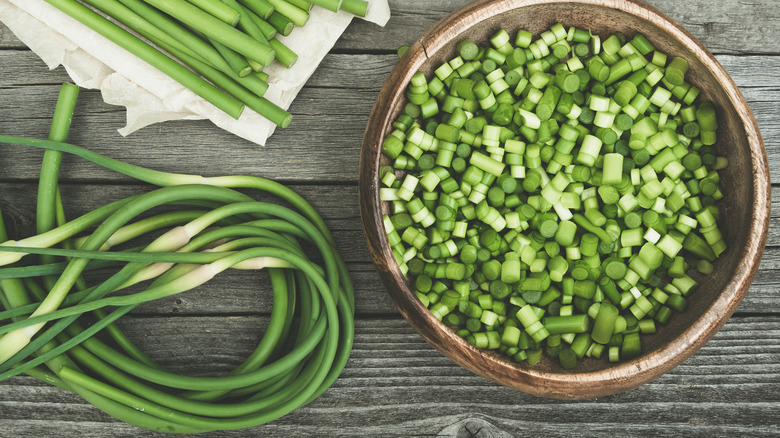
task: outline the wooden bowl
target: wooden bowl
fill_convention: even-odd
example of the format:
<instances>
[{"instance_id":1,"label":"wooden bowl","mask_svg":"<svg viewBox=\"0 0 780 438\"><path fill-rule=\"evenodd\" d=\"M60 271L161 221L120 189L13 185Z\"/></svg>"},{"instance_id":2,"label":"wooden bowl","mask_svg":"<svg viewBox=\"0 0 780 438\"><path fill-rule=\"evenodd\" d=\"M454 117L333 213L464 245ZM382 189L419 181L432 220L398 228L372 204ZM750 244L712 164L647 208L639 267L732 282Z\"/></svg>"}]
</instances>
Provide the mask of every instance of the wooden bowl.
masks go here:
<instances>
[{"instance_id":1,"label":"wooden bowl","mask_svg":"<svg viewBox=\"0 0 780 438\"><path fill-rule=\"evenodd\" d=\"M658 10L638 1L622 0L506 0L502 1L477 1L449 15L415 41L390 74L375 103L367 125L360 159L359 190L362 218L368 245L379 274L390 296L401 313L419 334L442 353L466 369L506 386L538 396L566 399L592 398L618 393L638 386L667 372L691 356L709 340L733 313L746 293L757 269L767 234L770 205L770 187L765 149L754 116L733 81L710 53L683 28ZM379 198L379 166L388 162L381 154L381 143L405 104L405 91L412 75L419 70L430 77L435 67L455 56L457 42L467 36L482 46L499 27L512 34L522 27L537 36L556 22L589 30L604 37L618 30L631 37L639 30L661 51L686 58L691 66L686 78L701 90L701 98L713 101L718 109L719 126L717 148L719 154L728 158L729 165L721 174L725 198L719 203L724 221L721 225L728 247L716 263L715 274L700 279L700 287L692 294L686 312L675 315L653 335L643 336L642 355L628 362L612 364L605 360L583 359L574 371L563 371L557 363L547 360L533 367L476 349L432 316L413 294L392 255L382 222L382 213L389 211Z\"/></svg>"}]
</instances>

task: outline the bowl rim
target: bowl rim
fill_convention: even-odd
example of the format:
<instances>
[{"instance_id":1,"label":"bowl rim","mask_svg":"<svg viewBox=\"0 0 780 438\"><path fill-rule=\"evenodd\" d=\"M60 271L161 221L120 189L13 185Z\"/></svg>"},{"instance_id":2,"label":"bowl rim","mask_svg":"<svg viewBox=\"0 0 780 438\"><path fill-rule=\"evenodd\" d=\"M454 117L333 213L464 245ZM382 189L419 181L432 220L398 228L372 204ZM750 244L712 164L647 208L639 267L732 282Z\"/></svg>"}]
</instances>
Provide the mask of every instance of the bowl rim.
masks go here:
<instances>
[{"instance_id":1,"label":"bowl rim","mask_svg":"<svg viewBox=\"0 0 780 438\"><path fill-rule=\"evenodd\" d=\"M712 338L734 312L745 295L756 273L768 234L771 200L770 185L766 151L757 123L745 99L732 79L711 53L683 27L659 10L639 0L482 0L464 6L446 16L425 32L414 42L390 73L379 94L369 117L361 149L359 176L359 200L364 232L375 266L388 292L394 288L399 294L388 293L401 314L424 339L446 356L468 370L514 389L533 395L551 398L576 399L599 397L626 391L649 381L669 371L690 357ZM723 290L696 321L677 336L675 340L637 358L601 370L572 373L556 373L532 368L521 368L476 349L436 319L414 295L396 263L382 263L394 260L383 225L378 190L378 176L382 141L392 122L382 111L386 108L392 108L401 100L411 76L429 56L454 37L468 30L491 8L490 15L503 14L513 9L544 4L583 4L614 9L650 22L668 33L709 69L722 86L747 132L751 168L755 176L752 186L754 202L746 244L739 257L734 275L725 284Z\"/></svg>"}]
</instances>

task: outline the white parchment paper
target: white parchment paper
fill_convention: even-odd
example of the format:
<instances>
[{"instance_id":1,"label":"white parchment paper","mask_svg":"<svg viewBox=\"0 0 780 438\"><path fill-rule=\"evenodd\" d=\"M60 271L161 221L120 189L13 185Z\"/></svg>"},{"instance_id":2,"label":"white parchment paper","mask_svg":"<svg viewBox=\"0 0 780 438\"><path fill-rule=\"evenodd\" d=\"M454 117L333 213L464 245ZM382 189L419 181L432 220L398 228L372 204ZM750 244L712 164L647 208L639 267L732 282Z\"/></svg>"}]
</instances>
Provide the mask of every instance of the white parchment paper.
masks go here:
<instances>
[{"instance_id":1,"label":"white parchment paper","mask_svg":"<svg viewBox=\"0 0 780 438\"><path fill-rule=\"evenodd\" d=\"M0 0L0 20L52 69L62 64L74 83L84 88L100 89L106 103L127 107L127 124L118 131L124 136L151 124L170 120L193 119L208 119L221 128L262 146L277 127L247 107L238 120L234 119L138 58L42 0ZM296 29L287 37L278 36L280 40L298 55L298 60L289 70L276 62L265 70L269 73L269 87L265 97L286 110L308 79L348 26L354 16L345 12L335 13L314 5L306 25ZM387 0L370 0L366 20L384 26L389 19L390 12Z\"/></svg>"}]
</instances>

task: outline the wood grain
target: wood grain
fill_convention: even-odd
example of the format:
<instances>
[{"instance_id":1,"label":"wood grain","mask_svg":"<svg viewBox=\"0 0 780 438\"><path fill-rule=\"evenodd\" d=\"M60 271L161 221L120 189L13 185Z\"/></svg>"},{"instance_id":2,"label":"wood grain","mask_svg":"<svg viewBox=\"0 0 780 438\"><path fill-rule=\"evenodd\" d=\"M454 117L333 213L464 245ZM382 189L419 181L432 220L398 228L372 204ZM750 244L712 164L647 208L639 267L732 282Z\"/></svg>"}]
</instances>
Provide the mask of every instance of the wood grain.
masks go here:
<instances>
[{"instance_id":1,"label":"wood grain","mask_svg":"<svg viewBox=\"0 0 780 438\"><path fill-rule=\"evenodd\" d=\"M359 150L368 116L379 87L398 59L395 55L340 54L327 57L290 109L295 117L291 128L276 133L265 147L260 147L218 129L206 121L167 122L145 128L123 139L114 132L125 124L125 109L103 103L98 91L83 90L78 105L78 123L73 129L70 141L90 148L97 152L140 165L164 170L211 175L233 173L260 175L283 181L319 181L331 183L357 183ZM0 133L45 138L59 85L69 78L61 68L50 72L36 56L28 51L0 51L0 95L5 103L0 109ZM780 57L723 55L716 57L738 85L756 117L770 158L780 154L780 122L776 116L780 109L780 87ZM39 166L39 155L0 144L0 155L15 166L0 166L0 179L36 179ZM122 177L86 164L80 160L70 160L63 170L64 180L128 180ZM770 160L770 173L780 182L780 160ZM226 147L230 152L230 160L223 159ZM311 138L317 138L317 147L311 147Z\"/></svg>"},{"instance_id":2,"label":"wood grain","mask_svg":"<svg viewBox=\"0 0 780 438\"><path fill-rule=\"evenodd\" d=\"M513 437L531 432L535 436L559 436L577 428L587 428L604 435L626 434L651 435L663 430L664 434L692 436L763 433L768 436L780 432L776 403L780 402L780 325L775 318L733 318L701 351L672 371L628 393L587 401L569 402L544 399L512 391L458 367L429 346L400 318L364 318L357 322L355 344L349 364L335 385L310 405L269 424L241 432L208 433L204 436L434 436L451 426L467 420L484 420ZM250 316L226 319L209 317L127 318L121 320L124 331L154 358L175 371L197 374L227 371L251 350L263 321ZM140 431L117 422L69 394L24 376L0 383L0 407L4 428L24 437L53 430L45 422L57 423L63 435L78 431L82 436L98 436L110 432L114 436L132 436ZM624 421L628 411L636 421ZM217 351L214 345L230 345Z\"/></svg>"},{"instance_id":3,"label":"wood grain","mask_svg":"<svg viewBox=\"0 0 780 438\"><path fill-rule=\"evenodd\" d=\"M356 288L356 303L359 314L384 315L398 315L397 310L390 300L373 266L363 233L357 199L357 185L323 185L298 184L293 187L318 210L334 234L338 249L346 261ZM234 272L226 276L219 276L206 286L189 293L142 305L137 311L148 315L182 314L195 315L267 312L270 299L264 275L245 272ZM775 189L768 245L751 288L737 311L738 314L780 314L780 307L775 305L780 289L777 272L780 268L780 192ZM62 187L66 200L66 210L70 218L98 207L106 201L144 192L149 186L101 184L67 184ZM33 196L18 197L19 193L34 193L36 186L32 183L4 183L0 192L0 209L14 237L28 236L34 228L35 200Z\"/></svg>"},{"instance_id":4,"label":"wood grain","mask_svg":"<svg viewBox=\"0 0 780 438\"><path fill-rule=\"evenodd\" d=\"M246 173L270 177L294 185L325 217L347 262L356 287L358 318L355 348L346 370L331 390L310 405L272 423L247 431L211 433L200 436L453 436L572 436L572 430L599 436L777 436L780 432L780 319L776 305L780 292L780 210L773 208L767 248L755 280L736 313L716 336L693 357L663 376L625 394L587 401L563 402L537 398L504 388L457 366L426 343L399 314L386 293L371 262L361 228L357 203L358 155L368 114L381 85L396 62L395 48L411 42L434 23L470 0L390 0L393 16L385 29L356 19L318 69L291 108L296 118L291 128L274 134L266 147L258 147L219 130L207 122L174 122L151 126L122 139L114 131L124 125L124 109L104 104L97 91L82 92L72 141L119 159L165 170L205 174ZM144 306L121 323L139 345L184 372L225 371L246 353L262 327L269 303L261 275L231 275L195 292ZM730 0L647 0L679 22L702 42L734 79L753 110L766 143L771 174L780 182L780 91L780 50L775 37L780 30L780 8L775 0L734 1ZM115 421L73 395L26 376L0 382L0 436L17 437L63 436L104 437L155 436ZM62 68L51 71L0 23L0 133L45 137L59 85L69 78ZM0 210L16 230L30 229L40 154L0 145ZM67 158L64 176L71 214L85 211L105 198L144 190L125 178Z\"/></svg>"},{"instance_id":5,"label":"wood grain","mask_svg":"<svg viewBox=\"0 0 780 438\"><path fill-rule=\"evenodd\" d=\"M714 53L726 53L739 54L750 53L772 55L778 54L780 50L774 44L767 44L765 39L768 31L773 29L780 17L780 12L773 0L742 1L738 2L727 0L694 0L683 2L675 0L646 0L647 3L663 11L673 19L679 22ZM356 20L336 45L336 50L376 50L378 46L385 50L393 51L402 44L409 44L410 39L419 35L447 13L469 3L469 0L450 0L445 3L423 4L413 0L390 0L393 15L385 29L376 29L373 25ZM363 37L363 35L376 33L380 36L374 41Z\"/></svg>"},{"instance_id":6,"label":"wood grain","mask_svg":"<svg viewBox=\"0 0 780 438\"><path fill-rule=\"evenodd\" d=\"M675 0L646 0L647 3L660 9L687 28L714 53L750 53L772 55L780 53L776 45L766 43L767 39L780 17L780 12L773 0L757 0L736 2L731 0L693 0L682 2ZM339 51L384 52L395 51L400 45L405 44L450 12L466 4L470 0L449 0L445 2L421 2L417 0L388 0L392 13L390 21L384 28L356 19L336 44L335 50ZM24 48L23 44L5 26L0 26L0 49Z\"/></svg>"}]
</instances>

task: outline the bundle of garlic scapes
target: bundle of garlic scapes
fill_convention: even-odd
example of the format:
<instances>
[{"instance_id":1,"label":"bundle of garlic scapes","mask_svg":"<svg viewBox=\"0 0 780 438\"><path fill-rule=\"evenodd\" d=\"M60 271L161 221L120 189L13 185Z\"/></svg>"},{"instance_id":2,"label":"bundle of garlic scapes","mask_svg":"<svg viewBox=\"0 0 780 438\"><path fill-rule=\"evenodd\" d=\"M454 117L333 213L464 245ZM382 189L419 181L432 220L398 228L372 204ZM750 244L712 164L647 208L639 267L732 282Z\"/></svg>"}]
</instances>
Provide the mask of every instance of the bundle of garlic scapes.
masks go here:
<instances>
[{"instance_id":1,"label":"bundle of garlic scapes","mask_svg":"<svg viewBox=\"0 0 780 438\"><path fill-rule=\"evenodd\" d=\"M342 10L361 17L366 15L368 3L363 0L81 0L44 0L50 4L149 64L234 118L238 119L246 106L283 129L293 120L291 114L265 98L268 75L263 70L276 60L286 67L292 66L299 56L277 39L277 35L288 36L295 26L304 26L308 20L311 7L316 4L335 12ZM122 27L107 18L118 21Z\"/></svg>"},{"instance_id":2,"label":"bundle of garlic scapes","mask_svg":"<svg viewBox=\"0 0 780 438\"><path fill-rule=\"evenodd\" d=\"M353 343L354 296L347 270L321 217L304 199L285 186L256 176L205 177L161 172L124 163L65 142L79 87L65 84L58 100L49 141L0 135L0 143L45 149L39 188L36 236L10 241L0 220L0 313L0 381L23 372L76 393L100 409L128 423L151 430L186 433L245 428L267 423L314 400L336 380L347 362ZM152 361L112 324L139 304L196 288L227 269L261 269L268 268L273 288L273 306L266 332L251 355L230 373L217 377L194 377L174 374ZM61 154L75 155L160 188L109 203L73 220L65 221L57 184ZM99 284L89 285L82 276L85 271L107 266L116 268ZM255 190L276 196L292 207L257 201L242 191ZM112 338L106 343L93 336L103 330ZM127 249L127 241L147 243ZM93 323L86 326L80 318L86 314ZM15 261L37 258L37 262L19 264ZM306 254L317 252L317 263Z\"/></svg>"}]
</instances>

